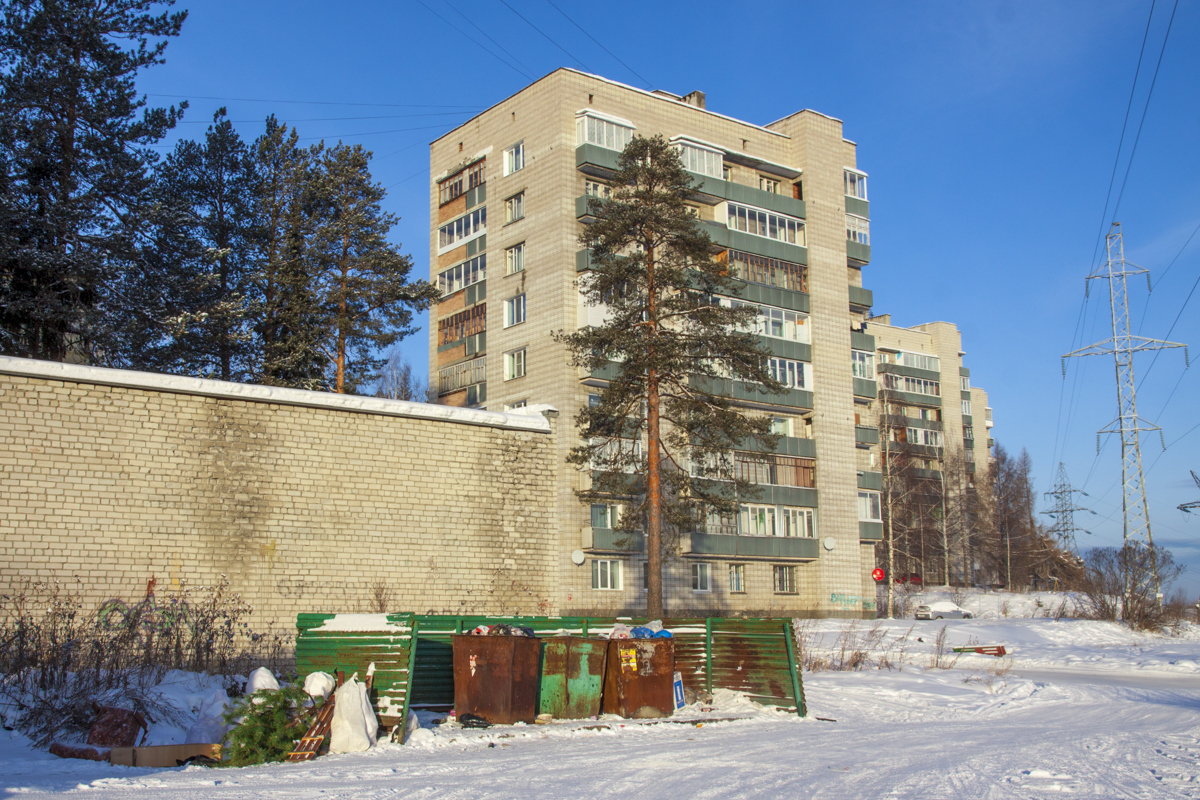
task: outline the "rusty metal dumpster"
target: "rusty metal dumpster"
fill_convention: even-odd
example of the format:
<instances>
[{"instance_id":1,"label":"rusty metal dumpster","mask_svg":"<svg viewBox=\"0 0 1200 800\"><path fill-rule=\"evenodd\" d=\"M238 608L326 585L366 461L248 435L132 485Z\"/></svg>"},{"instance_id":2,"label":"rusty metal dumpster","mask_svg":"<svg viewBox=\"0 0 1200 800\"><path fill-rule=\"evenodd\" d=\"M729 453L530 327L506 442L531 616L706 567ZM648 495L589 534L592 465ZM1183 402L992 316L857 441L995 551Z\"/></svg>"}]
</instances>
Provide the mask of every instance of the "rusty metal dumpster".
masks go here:
<instances>
[{"instance_id":1,"label":"rusty metal dumpster","mask_svg":"<svg viewBox=\"0 0 1200 800\"><path fill-rule=\"evenodd\" d=\"M558 719L584 719L599 714L604 681L608 644L606 640L571 637L556 637L543 640L542 665L538 710L540 714L548 713Z\"/></svg>"},{"instance_id":2,"label":"rusty metal dumpster","mask_svg":"<svg viewBox=\"0 0 1200 800\"><path fill-rule=\"evenodd\" d=\"M626 718L654 718L670 716L673 712L673 678L675 669L674 652L674 638L609 640L607 651L607 660L602 707L603 713L614 713Z\"/></svg>"},{"instance_id":3,"label":"rusty metal dumpster","mask_svg":"<svg viewBox=\"0 0 1200 800\"><path fill-rule=\"evenodd\" d=\"M460 719L465 714L473 714L493 724L534 723L537 712L538 677L540 642L535 638L516 636L486 636L456 635L452 638L455 712Z\"/></svg>"}]
</instances>

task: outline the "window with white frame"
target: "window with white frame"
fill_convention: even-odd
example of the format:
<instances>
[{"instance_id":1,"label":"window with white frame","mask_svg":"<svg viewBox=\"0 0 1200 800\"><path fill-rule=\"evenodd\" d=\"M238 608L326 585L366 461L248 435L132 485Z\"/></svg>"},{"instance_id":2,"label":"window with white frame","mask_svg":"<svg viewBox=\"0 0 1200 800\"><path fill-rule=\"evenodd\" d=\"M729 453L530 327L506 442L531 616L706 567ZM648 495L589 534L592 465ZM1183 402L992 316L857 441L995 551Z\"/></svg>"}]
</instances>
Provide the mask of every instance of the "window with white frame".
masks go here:
<instances>
[{"instance_id":1,"label":"window with white frame","mask_svg":"<svg viewBox=\"0 0 1200 800\"><path fill-rule=\"evenodd\" d=\"M727 228L800 246L806 246L805 224L802 220L751 207L728 202L727 207Z\"/></svg>"},{"instance_id":2,"label":"window with white frame","mask_svg":"<svg viewBox=\"0 0 1200 800\"><path fill-rule=\"evenodd\" d=\"M587 109L576 113L577 133L577 144L593 144L611 150L622 151L632 139L634 130L634 123Z\"/></svg>"},{"instance_id":3,"label":"window with white frame","mask_svg":"<svg viewBox=\"0 0 1200 800\"><path fill-rule=\"evenodd\" d=\"M763 176L759 176L760 189L769 193L778 194L780 193L780 181Z\"/></svg>"},{"instance_id":4,"label":"window with white frame","mask_svg":"<svg viewBox=\"0 0 1200 800\"><path fill-rule=\"evenodd\" d=\"M943 445L943 435L941 431L930 430L922 428L909 427L906 431L906 441L909 443L929 446L940 447Z\"/></svg>"},{"instance_id":5,"label":"window with white frame","mask_svg":"<svg viewBox=\"0 0 1200 800\"><path fill-rule=\"evenodd\" d=\"M940 382L888 373L885 377L885 388L892 390L934 396L940 396Z\"/></svg>"},{"instance_id":6,"label":"window with white frame","mask_svg":"<svg viewBox=\"0 0 1200 800\"><path fill-rule=\"evenodd\" d=\"M589 442L597 448L593 451L590 468L595 471L621 472L631 474L636 471L642 459L640 439L619 438L615 437L604 440L596 437Z\"/></svg>"},{"instance_id":7,"label":"window with white frame","mask_svg":"<svg viewBox=\"0 0 1200 800\"><path fill-rule=\"evenodd\" d=\"M971 387L970 386L970 380L968 376L960 376L960 390L965 391L969 391Z\"/></svg>"},{"instance_id":8,"label":"window with white frame","mask_svg":"<svg viewBox=\"0 0 1200 800\"><path fill-rule=\"evenodd\" d=\"M780 507L780 517L782 528L777 534L789 538L816 538L817 534L816 519L816 510L811 508L789 507Z\"/></svg>"},{"instance_id":9,"label":"window with white frame","mask_svg":"<svg viewBox=\"0 0 1200 800\"><path fill-rule=\"evenodd\" d=\"M594 197L608 200L611 196L611 187L605 184L588 179L585 183L585 195L589 197Z\"/></svg>"},{"instance_id":10,"label":"window with white frame","mask_svg":"<svg viewBox=\"0 0 1200 800\"><path fill-rule=\"evenodd\" d=\"M808 314L721 297L717 301L724 307L740 308L747 306L755 307L757 312L751 331L760 335L804 343L811 343L811 337Z\"/></svg>"},{"instance_id":11,"label":"window with white frame","mask_svg":"<svg viewBox=\"0 0 1200 800\"><path fill-rule=\"evenodd\" d=\"M973 425L963 425L963 436L964 440L974 440L974 432Z\"/></svg>"},{"instance_id":12,"label":"window with white frame","mask_svg":"<svg viewBox=\"0 0 1200 800\"><path fill-rule=\"evenodd\" d=\"M600 503L598 504L591 504L590 508L591 516L591 524L592 528L611 529L618 528L621 508L618 504L606 504Z\"/></svg>"},{"instance_id":13,"label":"window with white frame","mask_svg":"<svg viewBox=\"0 0 1200 800\"><path fill-rule=\"evenodd\" d=\"M723 178L724 171L723 156L723 151L708 144L688 137L676 136L670 142L679 154L685 170L716 178Z\"/></svg>"},{"instance_id":14,"label":"window with white frame","mask_svg":"<svg viewBox=\"0 0 1200 800\"><path fill-rule=\"evenodd\" d=\"M845 190L845 196L852 197L863 200L867 200L867 176L862 173L847 169L844 170Z\"/></svg>"},{"instance_id":15,"label":"window with white frame","mask_svg":"<svg viewBox=\"0 0 1200 800\"><path fill-rule=\"evenodd\" d=\"M932 356L920 353L900 351L893 352L887 351L880 351L880 358L882 363L892 363L936 372L940 371L940 359L936 356Z\"/></svg>"},{"instance_id":16,"label":"window with white frame","mask_svg":"<svg viewBox=\"0 0 1200 800\"><path fill-rule=\"evenodd\" d=\"M723 180L728 181L732 181L732 169L727 165L723 165L722 170L722 174L721 176Z\"/></svg>"},{"instance_id":17,"label":"window with white frame","mask_svg":"<svg viewBox=\"0 0 1200 800\"><path fill-rule=\"evenodd\" d=\"M745 565L741 564L731 564L728 569L729 577L729 591L732 593L746 593L746 584Z\"/></svg>"},{"instance_id":18,"label":"window with white frame","mask_svg":"<svg viewBox=\"0 0 1200 800\"><path fill-rule=\"evenodd\" d=\"M866 245L870 245L869 224L869 219L850 214L846 214L846 219L847 239L851 241Z\"/></svg>"},{"instance_id":19,"label":"window with white frame","mask_svg":"<svg viewBox=\"0 0 1200 800\"><path fill-rule=\"evenodd\" d=\"M525 163L524 144L520 142L506 149L504 153L504 173L506 176L523 169Z\"/></svg>"},{"instance_id":20,"label":"window with white frame","mask_svg":"<svg viewBox=\"0 0 1200 800\"><path fill-rule=\"evenodd\" d=\"M962 405L962 414L965 416L972 416L972 407L971 400L965 399L961 401Z\"/></svg>"},{"instance_id":21,"label":"window with white frame","mask_svg":"<svg viewBox=\"0 0 1200 800\"><path fill-rule=\"evenodd\" d=\"M797 594L796 574L796 570L794 566L788 565L773 565L774 591L777 594Z\"/></svg>"},{"instance_id":22,"label":"window with white frame","mask_svg":"<svg viewBox=\"0 0 1200 800\"><path fill-rule=\"evenodd\" d=\"M522 377L526 374L526 349L522 348L505 354L505 367L504 380L510 380Z\"/></svg>"},{"instance_id":23,"label":"window with white frame","mask_svg":"<svg viewBox=\"0 0 1200 800\"><path fill-rule=\"evenodd\" d=\"M524 270L524 243L520 243L506 249L506 275L510 275Z\"/></svg>"},{"instance_id":24,"label":"window with white frame","mask_svg":"<svg viewBox=\"0 0 1200 800\"><path fill-rule=\"evenodd\" d=\"M875 379L874 364L874 354L864 351L852 350L852 373L854 377L865 379Z\"/></svg>"},{"instance_id":25,"label":"window with white frame","mask_svg":"<svg viewBox=\"0 0 1200 800\"><path fill-rule=\"evenodd\" d=\"M614 559L592 559L592 588L596 590L622 590L622 561Z\"/></svg>"},{"instance_id":26,"label":"window with white frame","mask_svg":"<svg viewBox=\"0 0 1200 800\"><path fill-rule=\"evenodd\" d=\"M524 293L505 301L504 307L505 311L504 322L504 327L507 328L524 322L526 317L526 297Z\"/></svg>"},{"instance_id":27,"label":"window with white frame","mask_svg":"<svg viewBox=\"0 0 1200 800\"><path fill-rule=\"evenodd\" d=\"M486 279L486 253L482 253L474 258L439 273L438 280L439 289L443 298L466 287L482 281Z\"/></svg>"},{"instance_id":28,"label":"window with white frame","mask_svg":"<svg viewBox=\"0 0 1200 800\"><path fill-rule=\"evenodd\" d=\"M439 250L444 251L469 239L474 238L486 232L486 205L475 210L444 225L439 227Z\"/></svg>"},{"instance_id":29,"label":"window with white frame","mask_svg":"<svg viewBox=\"0 0 1200 800\"><path fill-rule=\"evenodd\" d=\"M506 404L504 406L504 411L511 411L527 407L527 400L520 400L515 402Z\"/></svg>"},{"instance_id":30,"label":"window with white frame","mask_svg":"<svg viewBox=\"0 0 1200 800\"><path fill-rule=\"evenodd\" d=\"M768 361L768 370L772 378L788 388L807 389L811 383L807 376L808 365L804 362L787 359L771 357Z\"/></svg>"},{"instance_id":31,"label":"window with white frame","mask_svg":"<svg viewBox=\"0 0 1200 800\"><path fill-rule=\"evenodd\" d=\"M879 492L858 490L858 517L859 521L873 522L882 522L881 509L881 496Z\"/></svg>"},{"instance_id":32,"label":"window with white frame","mask_svg":"<svg viewBox=\"0 0 1200 800\"><path fill-rule=\"evenodd\" d=\"M505 200L506 216L506 223L510 223L525 217L524 206L524 191Z\"/></svg>"},{"instance_id":33,"label":"window with white frame","mask_svg":"<svg viewBox=\"0 0 1200 800\"><path fill-rule=\"evenodd\" d=\"M776 536L776 507L763 505L742 505L739 509L739 517L738 534L746 536Z\"/></svg>"},{"instance_id":34,"label":"window with white frame","mask_svg":"<svg viewBox=\"0 0 1200 800\"><path fill-rule=\"evenodd\" d=\"M791 437L793 428L792 419L784 417L771 417L771 434L786 437Z\"/></svg>"},{"instance_id":35,"label":"window with white frame","mask_svg":"<svg viewBox=\"0 0 1200 800\"><path fill-rule=\"evenodd\" d=\"M692 581L692 590L695 592L711 592L712 588L711 583L711 565L707 563L694 563L691 565Z\"/></svg>"}]
</instances>

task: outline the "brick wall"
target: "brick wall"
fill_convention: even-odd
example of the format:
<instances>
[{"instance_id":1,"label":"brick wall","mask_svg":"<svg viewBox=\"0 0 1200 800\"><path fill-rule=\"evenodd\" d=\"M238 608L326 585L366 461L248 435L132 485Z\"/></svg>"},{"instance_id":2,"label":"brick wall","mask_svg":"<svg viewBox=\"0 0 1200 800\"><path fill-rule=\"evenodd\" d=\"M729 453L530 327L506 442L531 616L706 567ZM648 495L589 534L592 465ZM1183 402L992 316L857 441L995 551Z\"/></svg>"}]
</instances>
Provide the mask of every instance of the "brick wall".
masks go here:
<instances>
[{"instance_id":1,"label":"brick wall","mask_svg":"<svg viewBox=\"0 0 1200 800\"><path fill-rule=\"evenodd\" d=\"M330 395L0 358L0 552L0 593L25 579L81 577L90 600L141 599L148 577L157 576L159 587L210 585L222 575L255 606L253 625L292 627L297 611L368 611L376 584L390 589L393 609L433 613L478 611L514 614L555 611L557 538L554 427L542 416L508 415Z\"/></svg>"}]
</instances>

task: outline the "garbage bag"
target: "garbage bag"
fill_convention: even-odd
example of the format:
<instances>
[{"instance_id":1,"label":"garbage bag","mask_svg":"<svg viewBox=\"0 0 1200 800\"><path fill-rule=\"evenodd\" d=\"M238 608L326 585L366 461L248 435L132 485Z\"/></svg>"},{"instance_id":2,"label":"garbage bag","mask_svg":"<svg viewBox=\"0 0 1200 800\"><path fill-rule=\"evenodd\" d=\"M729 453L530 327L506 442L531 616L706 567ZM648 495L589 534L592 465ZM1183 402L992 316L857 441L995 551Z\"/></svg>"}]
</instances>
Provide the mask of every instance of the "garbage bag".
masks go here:
<instances>
[{"instance_id":1,"label":"garbage bag","mask_svg":"<svg viewBox=\"0 0 1200 800\"><path fill-rule=\"evenodd\" d=\"M340 753L367 751L375 742L378 728L378 722L369 700L366 685L351 677L335 692L335 704L330 736L330 751Z\"/></svg>"},{"instance_id":2,"label":"garbage bag","mask_svg":"<svg viewBox=\"0 0 1200 800\"><path fill-rule=\"evenodd\" d=\"M663 629L654 633L651 638L673 638L672 633L668 630Z\"/></svg>"},{"instance_id":3,"label":"garbage bag","mask_svg":"<svg viewBox=\"0 0 1200 800\"><path fill-rule=\"evenodd\" d=\"M648 639L655 635L654 631L648 627L643 626L633 627L630 633L631 638L636 639Z\"/></svg>"},{"instance_id":4,"label":"garbage bag","mask_svg":"<svg viewBox=\"0 0 1200 800\"><path fill-rule=\"evenodd\" d=\"M309 674L305 679L304 684L304 691L310 696L314 698L319 697L326 700L336 686L336 682L333 676L329 673L317 671Z\"/></svg>"},{"instance_id":5,"label":"garbage bag","mask_svg":"<svg viewBox=\"0 0 1200 800\"><path fill-rule=\"evenodd\" d=\"M631 639L631 631L627 626L621 623L615 623L609 633L608 638L611 639Z\"/></svg>"}]
</instances>

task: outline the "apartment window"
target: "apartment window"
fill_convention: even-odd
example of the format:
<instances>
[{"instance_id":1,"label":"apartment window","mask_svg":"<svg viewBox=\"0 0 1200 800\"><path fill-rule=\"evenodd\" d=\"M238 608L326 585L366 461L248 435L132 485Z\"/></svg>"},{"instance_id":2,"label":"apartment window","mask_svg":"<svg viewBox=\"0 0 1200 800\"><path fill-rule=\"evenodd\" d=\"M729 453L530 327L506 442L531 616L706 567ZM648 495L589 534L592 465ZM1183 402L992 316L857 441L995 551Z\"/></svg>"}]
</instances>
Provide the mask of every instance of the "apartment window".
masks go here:
<instances>
[{"instance_id":1,"label":"apartment window","mask_svg":"<svg viewBox=\"0 0 1200 800\"><path fill-rule=\"evenodd\" d=\"M486 304L482 303L455 314L438 322L439 336L439 345L445 345L460 341L467 337L486 331Z\"/></svg>"},{"instance_id":2,"label":"apartment window","mask_svg":"<svg viewBox=\"0 0 1200 800\"><path fill-rule=\"evenodd\" d=\"M611 187L596 181L588 180L585 183L585 192L586 196L607 199L611 198Z\"/></svg>"},{"instance_id":3,"label":"apartment window","mask_svg":"<svg viewBox=\"0 0 1200 800\"><path fill-rule=\"evenodd\" d=\"M875 375L874 368L874 354L863 351L852 350L852 372L854 377L865 379L874 379Z\"/></svg>"},{"instance_id":4,"label":"apartment window","mask_svg":"<svg viewBox=\"0 0 1200 800\"><path fill-rule=\"evenodd\" d=\"M620 507L613 504L591 504L590 508L591 512L591 524L592 528L611 529L618 528Z\"/></svg>"},{"instance_id":5,"label":"apartment window","mask_svg":"<svg viewBox=\"0 0 1200 800\"><path fill-rule=\"evenodd\" d=\"M961 401L962 407L962 414L965 416L972 416L972 408L971 401L965 399Z\"/></svg>"},{"instance_id":6,"label":"apartment window","mask_svg":"<svg viewBox=\"0 0 1200 800\"><path fill-rule=\"evenodd\" d=\"M504 405L504 411L511 411L524 408L527 406L527 400L522 400L507 404Z\"/></svg>"},{"instance_id":7,"label":"apartment window","mask_svg":"<svg viewBox=\"0 0 1200 800\"><path fill-rule=\"evenodd\" d=\"M917 419L928 421L941 421L941 410L937 409L914 407L915 408L901 409L901 415L905 415Z\"/></svg>"},{"instance_id":8,"label":"apartment window","mask_svg":"<svg viewBox=\"0 0 1200 800\"><path fill-rule=\"evenodd\" d=\"M897 352L881 351L879 355L882 363L892 363L936 372L940 371L940 361L938 357L919 353L898 351Z\"/></svg>"},{"instance_id":9,"label":"apartment window","mask_svg":"<svg viewBox=\"0 0 1200 800\"><path fill-rule=\"evenodd\" d=\"M723 165L722 168L722 179L726 181L732 181L732 172L731 167Z\"/></svg>"},{"instance_id":10,"label":"apartment window","mask_svg":"<svg viewBox=\"0 0 1200 800\"><path fill-rule=\"evenodd\" d=\"M473 189L484 183L486 178L485 171L485 160L481 160L467 169L468 189Z\"/></svg>"},{"instance_id":11,"label":"apartment window","mask_svg":"<svg viewBox=\"0 0 1200 800\"><path fill-rule=\"evenodd\" d=\"M815 463L813 459L764 454L738 452L734 453L734 471L735 479L761 485L775 485L808 488L815 488Z\"/></svg>"},{"instance_id":12,"label":"apartment window","mask_svg":"<svg viewBox=\"0 0 1200 800\"><path fill-rule=\"evenodd\" d=\"M521 243L506 249L506 275L509 275L524 271L524 261L523 257L524 247L524 243Z\"/></svg>"},{"instance_id":13,"label":"apartment window","mask_svg":"<svg viewBox=\"0 0 1200 800\"><path fill-rule=\"evenodd\" d=\"M506 215L506 223L510 223L525 217L524 206L524 192L521 192L505 201Z\"/></svg>"},{"instance_id":14,"label":"apartment window","mask_svg":"<svg viewBox=\"0 0 1200 800\"><path fill-rule=\"evenodd\" d=\"M526 296L522 294L505 301L505 312L504 327L507 328L524 322L526 317Z\"/></svg>"},{"instance_id":15,"label":"apartment window","mask_svg":"<svg viewBox=\"0 0 1200 800\"><path fill-rule=\"evenodd\" d=\"M906 429L906 439L907 443L938 447L943 446L943 435L941 431L937 431L920 428L910 427Z\"/></svg>"},{"instance_id":16,"label":"apartment window","mask_svg":"<svg viewBox=\"0 0 1200 800\"><path fill-rule=\"evenodd\" d=\"M439 192L439 204L444 205L460 196L463 192L464 178L464 173L460 171L456 174L438 182Z\"/></svg>"},{"instance_id":17,"label":"apartment window","mask_svg":"<svg viewBox=\"0 0 1200 800\"><path fill-rule=\"evenodd\" d=\"M810 508L788 507L780 507L781 530L776 534L790 538L816 538L817 534L816 523L816 510Z\"/></svg>"},{"instance_id":18,"label":"apartment window","mask_svg":"<svg viewBox=\"0 0 1200 800\"><path fill-rule=\"evenodd\" d=\"M601 396L596 394L589 394L588 399L588 407L595 407L601 405Z\"/></svg>"},{"instance_id":19,"label":"apartment window","mask_svg":"<svg viewBox=\"0 0 1200 800\"><path fill-rule=\"evenodd\" d=\"M760 176L759 181L759 187L760 189L769 193L778 194L780 193L780 182L775 179L768 178L764 176Z\"/></svg>"},{"instance_id":20,"label":"apartment window","mask_svg":"<svg viewBox=\"0 0 1200 800\"><path fill-rule=\"evenodd\" d=\"M731 229L796 245L806 246L804 221L747 206L727 202L727 225Z\"/></svg>"},{"instance_id":21,"label":"apartment window","mask_svg":"<svg viewBox=\"0 0 1200 800\"><path fill-rule=\"evenodd\" d=\"M860 243L866 245L870 245L869 226L869 220L855 215L847 214L846 217L847 239L851 241Z\"/></svg>"},{"instance_id":22,"label":"apartment window","mask_svg":"<svg viewBox=\"0 0 1200 800\"><path fill-rule=\"evenodd\" d=\"M973 425L963 425L963 436L964 440L972 441L973 444L974 436Z\"/></svg>"},{"instance_id":23,"label":"apartment window","mask_svg":"<svg viewBox=\"0 0 1200 800\"><path fill-rule=\"evenodd\" d=\"M752 536L776 536L776 510L775 506L751 505L742 505L739 509L739 520L738 531L739 535Z\"/></svg>"},{"instance_id":24,"label":"apartment window","mask_svg":"<svg viewBox=\"0 0 1200 800\"><path fill-rule=\"evenodd\" d=\"M849 170L844 170L845 190L845 195L863 200L867 200L867 177L865 174Z\"/></svg>"},{"instance_id":25,"label":"apartment window","mask_svg":"<svg viewBox=\"0 0 1200 800\"><path fill-rule=\"evenodd\" d=\"M524 147L523 142L516 144L505 150L504 157L504 173L506 176L523 169L525 162Z\"/></svg>"},{"instance_id":26,"label":"apartment window","mask_svg":"<svg viewBox=\"0 0 1200 800\"><path fill-rule=\"evenodd\" d=\"M486 232L486 205L475 210L444 225L439 228L439 250L444 251L468 239L473 238Z\"/></svg>"},{"instance_id":27,"label":"apartment window","mask_svg":"<svg viewBox=\"0 0 1200 800\"><path fill-rule=\"evenodd\" d=\"M723 151L705 143L685 137L674 137L670 142L680 156L684 169L700 174L720 179L724 174Z\"/></svg>"},{"instance_id":28,"label":"apartment window","mask_svg":"<svg viewBox=\"0 0 1200 800\"><path fill-rule=\"evenodd\" d=\"M731 564L728 569L729 575L729 591L732 593L746 593L745 565L739 564Z\"/></svg>"},{"instance_id":29,"label":"apartment window","mask_svg":"<svg viewBox=\"0 0 1200 800\"><path fill-rule=\"evenodd\" d=\"M581 145L587 143L617 151L623 150L632 139L634 128L633 122L601 114L590 109L576 113L577 131L577 144Z\"/></svg>"},{"instance_id":30,"label":"apartment window","mask_svg":"<svg viewBox=\"0 0 1200 800\"><path fill-rule=\"evenodd\" d=\"M466 287L482 281L486 279L486 253L478 255L474 258L439 273L438 280L439 289L443 298Z\"/></svg>"},{"instance_id":31,"label":"apartment window","mask_svg":"<svg viewBox=\"0 0 1200 800\"><path fill-rule=\"evenodd\" d=\"M711 565L707 563L694 563L691 565L692 579L692 590L695 592L711 592Z\"/></svg>"},{"instance_id":32,"label":"apartment window","mask_svg":"<svg viewBox=\"0 0 1200 800\"><path fill-rule=\"evenodd\" d=\"M787 359L771 357L768 361L768 370L772 378L788 388L806 389L809 383L806 379L806 363Z\"/></svg>"},{"instance_id":33,"label":"apartment window","mask_svg":"<svg viewBox=\"0 0 1200 800\"><path fill-rule=\"evenodd\" d=\"M592 559L592 588L596 590L622 590L622 561L613 559Z\"/></svg>"},{"instance_id":34,"label":"apartment window","mask_svg":"<svg viewBox=\"0 0 1200 800\"><path fill-rule=\"evenodd\" d=\"M796 571L794 566L773 565L774 590L776 594L797 594L796 581Z\"/></svg>"},{"instance_id":35,"label":"apartment window","mask_svg":"<svg viewBox=\"0 0 1200 800\"><path fill-rule=\"evenodd\" d=\"M486 357L481 357L445 368L439 371L439 395L450 393L472 385L486 382Z\"/></svg>"},{"instance_id":36,"label":"apartment window","mask_svg":"<svg viewBox=\"0 0 1200 800\"><path fill-rule=\"evenodd\" d=\"M882 522L881 509L881 496L879 492L871 491L864 491L860 490L858 493L858 521L877 522Z\"/></svg>"},{"instance_id":37,"label":"apartment window","mask_svg":"<svg viewBox=\"0 0 1200 800\"><path fill-rule=\"evenodd\" d=\"M940 382L891 374L886 374L885 379L885 388L892 390L934 396L940 396ZM970 401L964 401L965 405Z\"/></svg>"},{"instance_id":38,"label":"apartment window","mask_svg":"<svg viewBox=\"0 0 1200 800\"><path fill-rule=\"evenodd\" d=\"M792 419L784 417L772 417L770 430L773 435L788 437L792 437Z\"/></svg>"},{"instance_id":39,"label":"apartment window","mask_svg":"<svg viewBox=\"0 0 1200 800\"><path fill-rule=\"evenodd\" d=\"M805 266L777 259L731 250L727 256L731 272L734 277L753 283L807 293L807 270Z\"/></svg>"},{"instance_id":40,"label":"apartment window","mask_svg":"<svg viewBox=\"0 0 1200 800\"><path fill-rule=\"evenodd\" d=\"M809 320L807 315L800 313L768 306L758 306L757 332L762 335L770 337L805 343L810 343Z\"/></svg>"},{"instance_id":41,"label":"apartment window","mask_svg":"<svg viewBox=\"0 0 1200 800\"><path fill-rule=\"evenodd\" d=\"M505 371L504 380L510 380L522 377L526 374L526 349L524 348L505 354Z\"/></svg>"}]
</instances>

